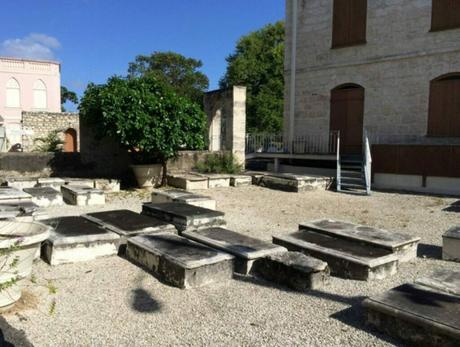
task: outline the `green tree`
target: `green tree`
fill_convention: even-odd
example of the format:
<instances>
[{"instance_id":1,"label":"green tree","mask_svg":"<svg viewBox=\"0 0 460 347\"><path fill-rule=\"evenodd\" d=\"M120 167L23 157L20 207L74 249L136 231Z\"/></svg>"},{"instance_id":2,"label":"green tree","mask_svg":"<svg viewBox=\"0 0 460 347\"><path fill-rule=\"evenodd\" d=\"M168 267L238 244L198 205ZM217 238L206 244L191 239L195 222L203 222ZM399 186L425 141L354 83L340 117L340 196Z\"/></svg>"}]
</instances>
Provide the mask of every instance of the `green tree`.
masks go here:
<instances>
[{"instance_id":1,"label":"green tree","mask_svg":"<svg viewBox=\"0 0 460 347\"><path fill-rule=\"evenodd\" d=\"M188 98L194 102L202 105L203 96L204 92L208 89L209 81L206 75L199 70L203 65L201 61L192 58L188 58L180 54L172 52L155 52L150 55L138 55L133 62L129 63L128 74L129 78L147 76L152 76L158 79L159 81L168 85L175 91L177 95Z\"/></svg>"},{"instance_id":2,"label":"green tree","mask_svg":"<svg viewBox=\"0 0 460 347\"><path fill-rule=\"evenodd\" d=\"M78 98L76 93L67 89L65 86L61 86L61 111L64 112L66 111L64 104L68 101L73 102L71 103L77 104L78 102Z\"/></svg>"},{"instance_id":3,"label":"green tree","mask_svg":"<svg viewBox=\"0 0 460 347\"><path fill-rule=\"evenodd\" d=\"M177 156L179 149L202 149L204 145L203 133L206 126L206 117L198 105L183 97L176 95L172 89L151 76L129 78L111 77L105 85L89 84L81 100L79 107L81 120L92 126L98 138L108 137L118 139L119 143L131 151L138 163L151 163L158 162L163 165L163 174L162 185L166 184L167 166L167 161Z\"/></svg>"},{"instance_id":4,"label":"green tree","mask_svg":"<svg viewBox=\"0 0 460 347\"><path fill-rule=\"evenodd\" d=\"M236 85L242 85L247 87L247 130L251 132L278 132L282 129L284 97L284 78L283 74L284 64L284 22L280 21L274 24L270 24L258 30L240 38L237 43L235 52L226 59L228 64L226 74L220 81L221 88L226 88Z\"/></svg>"}]
</instances>

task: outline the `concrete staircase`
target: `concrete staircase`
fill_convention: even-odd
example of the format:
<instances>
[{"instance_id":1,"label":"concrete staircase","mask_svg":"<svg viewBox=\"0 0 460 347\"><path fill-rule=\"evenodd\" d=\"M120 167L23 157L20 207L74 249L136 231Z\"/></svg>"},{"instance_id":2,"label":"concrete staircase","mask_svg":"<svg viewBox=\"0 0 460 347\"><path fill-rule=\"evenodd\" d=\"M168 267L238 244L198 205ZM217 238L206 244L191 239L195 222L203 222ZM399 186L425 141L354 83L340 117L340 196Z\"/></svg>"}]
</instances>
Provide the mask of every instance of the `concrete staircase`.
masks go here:
<instances>
[{"instance_id":1,"label":"concrete staircase","mask_svg":"<svg viewBox=\"0 0 460 347\"><path fill-rule=\"evenodd\" d=\"M337 191L343 192L347 192L365 195L367 194L363 159L362 159L361 155L340 155L340 162L339 171L337 175Z\"/></svg>"}]
</instances>

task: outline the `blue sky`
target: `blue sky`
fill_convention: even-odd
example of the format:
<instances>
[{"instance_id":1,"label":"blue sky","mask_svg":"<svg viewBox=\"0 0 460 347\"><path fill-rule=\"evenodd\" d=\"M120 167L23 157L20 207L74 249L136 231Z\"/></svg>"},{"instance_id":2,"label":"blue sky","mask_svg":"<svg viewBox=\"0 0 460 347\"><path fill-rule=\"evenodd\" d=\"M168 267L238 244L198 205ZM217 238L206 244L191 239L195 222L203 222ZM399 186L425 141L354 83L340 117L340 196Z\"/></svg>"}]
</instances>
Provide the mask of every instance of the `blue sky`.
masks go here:
<instances>
[{"instance_id":1,"label":"blue sky","mask_svg":"<svg viewBox=\"0 0 460 347\"><path fill-rule=\"evenodd\" d=\"M284 18L284 0L72 0L17 0L3 2L0 14L0 55L14 55L32 58L56 59L62 63L62 84L81 94L89 81L101 83L114 74L125 75L129 63L139 54L148 54L154 51L165 51L170 50L202 60L204 64L203 70L210 78L210 89L217 88L220 77L224 74L226 66L225 57L234 51L236 41L240 36L256 30L264 25Z\"/></svg>"}]
</instances>

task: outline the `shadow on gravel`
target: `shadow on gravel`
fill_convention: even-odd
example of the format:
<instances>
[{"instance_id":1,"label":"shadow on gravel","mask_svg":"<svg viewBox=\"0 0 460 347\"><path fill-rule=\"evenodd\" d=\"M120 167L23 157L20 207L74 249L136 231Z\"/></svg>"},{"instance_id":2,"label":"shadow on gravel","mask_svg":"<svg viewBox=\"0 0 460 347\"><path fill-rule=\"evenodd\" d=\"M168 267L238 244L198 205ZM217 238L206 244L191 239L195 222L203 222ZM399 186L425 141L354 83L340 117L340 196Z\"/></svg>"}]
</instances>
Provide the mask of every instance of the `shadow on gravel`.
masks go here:
<instances>
[{"instance_id":1,"label":"shadow on gravel","mask_svg":"<svg viewBox=\"0 0 460 347\"><path fill-rule=\"evenodd\" d=\"M138 289L133 290L133 296L131 305L134 310L141 313L153 313L161 311L161 304L156 300L145 290L141 288L136 288Z\"/></svg>"},{"instance_id":2,"label":"shadow on gravel","mask_svg":"<svg viewBox=\"0 0 460 347\"><path fill-rule=\"evenodd\" d=\"M442 259L442 247L428 244L421 243L418 245L417 252L417 257L423 258L434 259Z\"/></svg>"},{"instance_id":3,"label":"shadow on gravel","mask_svg":"<svg viewBox=\"0 0 460 347\"><path fill-rule=\"evenodd\" d=\"M13 328L5 319L5 318L0 316L0 347L33 347L32 343L28 341L26 335L24 331Z\"/></svg>"},{"instance_id":4,"label":"shadow on gravel","mask_svg":"<svg viewBox=\"0 0 460 347\"><path fill-rule=\"evenodd\" d=\"M443 211L450 212L455 212L460 213L460 200L458 201L453 203L448 207L444 208Z\"/></svg>"}]
</instances>

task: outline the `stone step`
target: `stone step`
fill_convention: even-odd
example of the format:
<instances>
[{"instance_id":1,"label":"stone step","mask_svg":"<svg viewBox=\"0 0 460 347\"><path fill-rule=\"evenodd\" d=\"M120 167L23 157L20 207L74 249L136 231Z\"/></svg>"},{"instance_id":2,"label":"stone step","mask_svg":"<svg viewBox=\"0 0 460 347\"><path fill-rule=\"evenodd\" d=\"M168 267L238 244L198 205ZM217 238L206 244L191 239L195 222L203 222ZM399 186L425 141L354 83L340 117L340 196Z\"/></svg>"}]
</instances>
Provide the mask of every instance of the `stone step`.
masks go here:
<instances>
[{"instance_id":1,"label":"stone step","mask_svg":"<svg viewBox=\"0 0 460 347\"><path fill-rule=\"evenodd\" d=\"M253 267L252 273L256 276L288 287L295 290L303 291L311 289L319 289L325 286L329 278L329 271L328 264L322 261L305 255L299 252L283 252L269 255L256 261Z\"/></svg>"},{"instance_id":2,"label":"stone step","mask_svg":"<svg viewBox=\"0 0 460 347\"><path fill-rule=\"evenodd\" d=\"M60 206L64 205L63 198L61 192L49 186L41 187L25 188L24 187L23 191L31 195L31 201L37 205L41 207Z\"/></svg>"},{"instance_id":3,"label":"stone step","mask_svg":"<svg viewBox=\"0 0 460 347\"><path fill-rule=\"evenodd\" d=\"M365 190L366 188L364 184L355 184L351 183L343 182L343 179L341 182L341 186L342 190L345 189L356 189L358 190L363 189Z\"/></svg>"},{"instance_id":4,"label":"stone step","mask_svg":"<svg viewBox=\"0 0 460 347\"><path fill-rule=\"evenodd\" d=\"M201 190L208 189L208 178L196 175L184 173L171 173L167 175L168 185L185 190Z\"/></svg>"},{"instance_id":5,"label":"stone step","mask_svg":"<svg viewBox=\"0 0 460 347\"><path fill-rule=\"evenodd\" d=\"M378 229L373 227L356 224L350 222L324 219L299 224L299 230L308 230L346 240L369 245L387 250L397 255L399 262L406 262L417 257L417 249L420 238L396 232L392 232L382 229Z\"/></svg>"},{"instance_id":6,"label":"stone step","mask_svg":"<svg viewBox=\"0 0 460 347\"><path fill-rule=\"evenodd\" d=\"M128 210L110 210L112 211L107 211L85 214L80 217L82 217L120 235L120 236L127 237L135 236L141 234L146 234L164 232L168 232L177 233L176 228L171 224L153 217L144 215Z\"/></svg>"},{"instance_id":7,"label":"stone step","mask_svg":"<svg viewBox=\"0 0 460 347\"><path fill-rule=\"evenodd\" d=\"M88 186L80 185L63 185L61 189L64 201L68 204L73 205L82 206L105 205L105 195L103 191L98 189L93 188Z\"/></svg>"},{"instance_id":8,"label":"stone step","mask_svg":"<svg viewBox=\"0 0 460 347\"><path fill-rule=\"evenodd\" d=\"M187 204L175 203L164 203L160 204L144 203L142 207L142 214L157 218L172 224L180 231L183 231L189 228L198 228L205 227L222 226L226 224L223 212L208 209Z\"/></svg>"},{"instance_id":9,"label":"stone step","mask_svg":"<svg viewBox=\"0 0 460 347\"><path fill-rule=\"evenodd\" d=\"M416 280L416 284L423 285L446 293L455 295L460 296L460 270L456 271L445 269L441 269L443 270L438 270L429 276L421 278Z\"/></svg>"},{"instance_id":10,"label":"stone step","mask_svg":"<svg viewBox=\"0 0 460 347\"><path fill-rule=\"evenodd\" d=\"M185 190L169 189L171 190L154 190L151 195L151 203L165 203L174 202L185 203L196 206L211 209L216 211L216 201L210 197L193 193Z\"/></svg>"},{"instance_id":11,"label":"stone step","mask_svg":"<svg viewBox=\"0 0 460 347\"><path fill-rule=\"evenodd\" d=\"M253 265L256 260L269 255L286 252L287 250L283 247L230 230L218 227L195 230L188 230L183 232L182 236L204 244L231 254L235 256L235 272L246 275L250 273Z\"/></svg>"},{"instance_id":12,"label":"stone step","mask_svg":"<svg viewBox=\"0 0 460 347\"><path fill-rule=\"evenodd\" d=\"M188 288L200 287L211 283L231 279L233 275L233 256L219 251L177 235L169 233L158 233L160 234L140 235L129 239L127 245L127 251L126 255L128 259L144 268L153 274L160 280L170 285L185 289Z\"/></svg>"},{"instance_id":13,"label":"stone step","mask_svg":"<svg viewBox=\"0 0 460 347\"><path fill-rule=\"evenodd\" d=\"M302 230L290 234L273 237L273 242L285 247L291 251L297 251L324 261L328 263L332 274L342 277L361 280L382 279L397 272L398 258L388 250L376 247L372 245L358 243L358 242L323 234L308 230Z\"/></svg>"},{"instance_id":14,"label":"stone step","mask_svg":"<svg viewBox=\"0 0 460 347\"><path fill-rule=\"evenodd\" d=\"M113 255L117 254L120 236L84 218L76 216L70 217L62 217L41 221L45 224L51 226L54 230L50 231L50 236L42 245L42 258L51 265L58 265L62 264L93 260L100 257Z\"/></svg>"},{"instance_id":15,"label":"stone step","mask_svg":"<svg viewBox=\"0 0 460 347\"><path fill-rule=\"evenodd\" d=\"M443 239L442 258L445 260L460 262L460 225L453 227L443 234Z\"/></svg>"},{"instance_id":16,"label":"stone step","mask_svg":"<svg viewBox=\"0 0 460 347\"><path fill-rule=\"evenodd\" d=\"M460 297L442 292L422 285L414 284L404 284L381 295L365 299L363 304L366 309L366 317L367 323L382 332L394 337L405 341L416 346L445 347L455 347L460 346Z\"/></svg>"}]
</instances>

